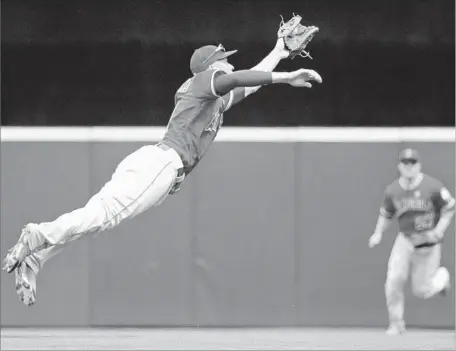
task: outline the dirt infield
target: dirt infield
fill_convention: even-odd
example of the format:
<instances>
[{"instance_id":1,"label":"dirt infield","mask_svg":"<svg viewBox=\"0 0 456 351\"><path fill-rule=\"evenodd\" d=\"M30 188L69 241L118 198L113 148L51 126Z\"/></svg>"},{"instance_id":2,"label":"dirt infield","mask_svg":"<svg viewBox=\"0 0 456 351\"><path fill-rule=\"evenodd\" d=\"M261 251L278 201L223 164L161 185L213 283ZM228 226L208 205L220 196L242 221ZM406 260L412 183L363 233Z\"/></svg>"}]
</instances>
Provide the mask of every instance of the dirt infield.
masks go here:
<instances>
[{"instance_id":1,"label":"dirt infield","mask_svg":"<svg viewBox=\"0 0 456 351\"><path fill-rule=\"evenodd\" d=\"M353 350L455 350L455 331L427 330L409 330L404 336L390 337L385 335L384 330L376 329L300 329L296 328L260 329L138 329L131 328L57 329L7 328L1 330L1 350L37 350L41 349L78 350L115 349L132 350L136 349L163 350L334 350L342 349Z\"/></svg>"}]
</instances>

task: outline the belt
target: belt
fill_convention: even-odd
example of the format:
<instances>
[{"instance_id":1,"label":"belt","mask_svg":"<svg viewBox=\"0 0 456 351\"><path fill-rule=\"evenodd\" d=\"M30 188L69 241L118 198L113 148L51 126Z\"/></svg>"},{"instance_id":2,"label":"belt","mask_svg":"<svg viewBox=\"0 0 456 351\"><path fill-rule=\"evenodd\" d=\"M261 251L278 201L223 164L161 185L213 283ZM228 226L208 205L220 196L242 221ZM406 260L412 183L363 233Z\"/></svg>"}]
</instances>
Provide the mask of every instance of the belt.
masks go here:
<instances>
[{"instance_id":1,"label":"belt","mask_svg":"<svg viewBox=\"0 0 456 351\"><path fill-rule=\"evenodd\" d=\"M158 143L155 145L163 150L167 151L171 149L170 147L165 144L161 143Z\"/></svg>"},{"instance_id":2,"label":"belt","mask_svg":"<svg viewBox=\"0 0 456 351\"><path fill-rule=\"evenodd\" d=\"M438 243L436 242L434 243L426 243L420 244L414 247L417 249L422 248L435 246Z\"/></svg>"},{"instance_id":3,"label":"belt","mask_svg":"<svg viewBox=\"0 0 456 351\"><path fill-rule=\"evenodd\" d=\"M175 150L165 144L161 143L157 143L155 146L165 151L171 150ZM177 177L181 177L185 175L184 168L182 167L177 170Z\"/></svg>"}]
</instances>

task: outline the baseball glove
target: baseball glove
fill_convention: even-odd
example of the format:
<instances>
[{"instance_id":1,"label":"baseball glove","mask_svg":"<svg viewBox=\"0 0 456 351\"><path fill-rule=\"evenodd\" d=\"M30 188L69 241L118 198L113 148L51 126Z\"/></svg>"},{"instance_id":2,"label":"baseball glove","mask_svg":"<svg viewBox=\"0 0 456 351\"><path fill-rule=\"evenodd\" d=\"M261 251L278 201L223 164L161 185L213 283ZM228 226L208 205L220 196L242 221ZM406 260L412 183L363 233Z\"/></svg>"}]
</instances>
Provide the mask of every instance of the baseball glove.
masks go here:
<instances>
[{"instance_id":1,"label":"baseball glove","mask_svg":"<svg viewBox=\"0 0 456 351\"><path fill-rule=\"evenodd\" d=\"M293 17L288 21L284 23L283 17L277 34L279 38L283 38L285 45L287 49L290 53L290 58L292 59L298 55L302 57L307 57L312 59L309 53L305 49L314 36L319 30L319 28L315 26L305 26L301 24L302 17L298 15L293 14Z\"/></svg>"}]
</instances>

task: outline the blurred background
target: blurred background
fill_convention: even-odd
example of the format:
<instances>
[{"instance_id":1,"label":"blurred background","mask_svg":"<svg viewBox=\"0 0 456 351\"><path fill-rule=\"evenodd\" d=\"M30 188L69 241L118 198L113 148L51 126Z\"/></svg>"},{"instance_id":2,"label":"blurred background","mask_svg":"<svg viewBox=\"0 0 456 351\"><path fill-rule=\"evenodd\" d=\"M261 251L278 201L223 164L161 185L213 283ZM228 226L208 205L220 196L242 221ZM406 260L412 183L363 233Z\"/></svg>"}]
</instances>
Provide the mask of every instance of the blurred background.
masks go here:
<instances>
[{"instance_id":1,"label":"blurred background","mask_svg":"<svg viewBox=\"0 0 456 351\"><path fill-rule=\"evenodd\" d=\"M455 194L455 141L431 137L425 143L394 138L382 143L335 142L217 142L177 195L169 198L163 205L92 239L75 242L61 255L52 259L39 274L37 304L30 309L20 304L14 290L14 276L1 274L1 322L3 326L284 326L387 327L387 318L383 289L388 258L398 226L391 227L380 247L370 251L366 245L375 225L385 186L396 178L397 153L405 146L417 147L422 156L425 171L441 180ZM316 69L325 82L305 91L284 86L267 86L225 114L223 131L231 127L367 127L366 134L374 127L420 127L424 136L434 126L454 133L454 42L454 0L411 0L187 1L105 1L87 0L45 1L5 0L1 2L1 102L2 134L42 126L45 130L32 130L38 136L55 126L78 127L118 126L164 127L173 108L174 92L190 76L189 61L192 51L203 45L222 43L228 49L240 50L231 60L238 69L254 67L274 46L281 15L288 19L294 12L303 16L303 23L321 28L309 46L313 59L283 60L277 70L290 70L302 67ZM44 138L38 142L1 141L1 256L15 243L21 227L28 222L47 221L84 204L108 179L119 161L135 149L154 140L104 142L99 140L48 142ZM406 285L406 320L409 326L454 329L455 295L423 301L413 297ZM454 222L444 244L443 261L454 279ZM344 128L338 128L335 135L344 135Z\"/></svg>"},{"instance_id":2,"label":"blurred background","mask_svg":"<svg viewBox=\"0 0 456 351\"><path fill-rule=\"evenodd\" d=\"M283 61L276 69L289 70L302 67L314 69L321 73L325 83L303 94L301 90L272 86L253 96L225 118L225 125L254 126L295 126L299 125L352 126L454 125L454 34L454 0L401 0L365 1L357 0L235 1L192 0L184 5L177 1L102 1L80 0L52 1L4 0L2 7L2 125L165 125L170 115L175 91L190 74L189 59L193 51L202 45L223 43L226 48L240 50L231 60L237 69L253 68L274 46L281 15L288 19L294 12L302 15L304 24L319 26L320 31L308 47L315 60L299 59Z\"/></svg>"}]
</instances>

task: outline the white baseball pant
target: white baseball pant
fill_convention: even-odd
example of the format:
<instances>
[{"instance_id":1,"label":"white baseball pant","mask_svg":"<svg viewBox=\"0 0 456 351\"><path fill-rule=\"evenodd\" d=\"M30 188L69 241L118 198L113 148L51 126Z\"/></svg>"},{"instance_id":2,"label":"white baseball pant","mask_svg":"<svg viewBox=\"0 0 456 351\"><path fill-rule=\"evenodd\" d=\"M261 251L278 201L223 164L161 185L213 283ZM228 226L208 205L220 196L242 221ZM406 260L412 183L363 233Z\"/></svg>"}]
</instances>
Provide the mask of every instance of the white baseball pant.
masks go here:
<instances>
[{"instance_id":1,"label":"white baseball pant","mask_svg":"<svg viewBox=\"0 0 456 351\"><path fill-rule=\"evenodd\" d=\"M152 207L160 205L167 197L176 180L179 169L184 168L178 153L172 149L164 150L155 145L149 145L140 148L121 161L109 181L83 207L62 215L52 222L39 223L38 230L54 245L33 254L27 261L32 263L38 270L44 263L59 252L70 242L89 234L98 233L112 228L120 224L123 220L132 218Z\"/></svg>"},{"instance_id":2,"label":"white baseball pant","mask_svg":"<svg viewBox=\"0 0 456 351\"><path fill-rule=\"evenodd\" d=\"M440 292L445 286L449 278L446 268L440 267L441 253L441 244L423 248L415 249L411 242L400 232L396 239L391 252L388 264L387 275L385 286L385 293L390 323L402 322L404 315L404 286L408 278L411 264L412 268L411 279L412 277L412 291L417 297L424 298L428 298L433 296Z\"/></svg>"}]
</instances>

